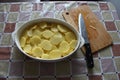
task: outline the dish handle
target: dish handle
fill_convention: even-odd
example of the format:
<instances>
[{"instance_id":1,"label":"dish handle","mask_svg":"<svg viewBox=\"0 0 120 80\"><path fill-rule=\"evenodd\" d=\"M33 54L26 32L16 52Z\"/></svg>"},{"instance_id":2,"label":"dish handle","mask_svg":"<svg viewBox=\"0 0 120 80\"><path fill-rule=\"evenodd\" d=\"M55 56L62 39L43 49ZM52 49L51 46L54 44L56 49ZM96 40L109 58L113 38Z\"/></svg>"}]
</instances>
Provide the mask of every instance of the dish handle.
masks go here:
<instances>
[{"instance_id":1,"label":"dish handle","mask_svg":"<svg viewBox=\"0 0 120 80\"><path fill-rule=\"evenodd\" d=\"M11 37L12 35L12 39L15 43L16 40L15 39L17 30L16 29L13 33L12 31Z\"/></svg>"}]
</instances>

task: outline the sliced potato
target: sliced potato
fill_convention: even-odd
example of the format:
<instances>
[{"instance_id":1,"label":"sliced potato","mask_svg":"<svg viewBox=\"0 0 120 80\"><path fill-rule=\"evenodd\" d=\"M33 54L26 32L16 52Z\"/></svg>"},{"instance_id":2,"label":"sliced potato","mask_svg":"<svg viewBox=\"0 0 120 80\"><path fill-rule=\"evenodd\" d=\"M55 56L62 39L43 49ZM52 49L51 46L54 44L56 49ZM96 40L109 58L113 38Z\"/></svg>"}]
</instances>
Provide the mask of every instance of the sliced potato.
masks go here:
<instances>
[{"instance_id":1,"label":"sliced potato","mask_svg":"<svg viewBox=\"0 0 120 80\"><path fill-rule=\"evenodd\" d=\"M72 32L69 32L65 33L65 38L68 42L72 42L71 41L76 39L76 37L74 33Z\"/></svg>"},{"instance_id":2,"label":"sliced potato","mask_svg":"<svg viewBox=\"0 0 120 80\"><path fill-rule=\"evenodd\" d=\"M69 55L67 53L63 53L62 56L63 57Z\"/></svg>"},{"instance_id":3,"label":"sliced potato","mask_svg":"<svg viewBox=\"0 0 120 80\"><path fill-rule=\"evenodd\" d=\"M74 49L69 49L67 52L62 54L63 57L69 55L73 50Z\"/></svg>"},{"instance_id":4,"label":"sliced potato","mask_svg":"<svg viewBox=\"0 0 120 80\"><path fill-rule=\"evenodd\" d=\"M52 45L49 40L43 40L40 45L42 49L47 50L51 50L52 49Z\"/></svg>"},{"instance_id":5,"label":"sliced potato","mask_svg":"<svg viewBox=\"0 0 120 80\"><path fill-rule=\"evenodd\" d=\"M57 27L60 32L64 33L69 31L68 28L67 28L64 26L58 24Z\"/></svg>"},{"instance_id":6,"label":"sliced potato","mask_svg":"<svg viewBox=\"0 0 120 80\"><path fill-rule=\"evenodd\" d=\"M51 36L50 42L54 45L58 45L63 39L62 35L60 34L55 34L52 38Z\"/></svg>"},{"instance_id":7,"label":"sliced potato","mask_svg":"<svg viewBox=\"0 0 120 80\"><path fill-rule=\"evenodd\" d=\"M27 33L28 37L32 37L32 29L31 29L27 31Z\"/></svg>"},{"instance_id":8,"label":"sliced potato","mask_svg":"<svg viewBox=\"0 0 120 80\"><path fill-rule=\"evenodd\" d=\"M70 48L70 46L68 42L64 41L62 41L59 46L59 50L63 52L64 53L66 53Z\"/></svg>"},{"instance_id":9,"label":"sliced potato","mask_svg":"<svg viewBox=\"0 0 120 80\"><path fill-rule=\"evenodd\" d=\"M52 50L54 50L58 48L54 45L53 44Z\"/></svg>"},{"instance_id":10,"label":"sliced potato","mask_svg":"<svg viewBox=\"0 0 120 80\"><path fill-rule=\"evenodd\" d=\"M30 42L32 45L36 45L40 43L41 41L40 37L38 36L32 36L34 37L30 38Z\"/></svg>"},{"instance_id":11,"label":"sliced potato","mask_svg":"<svg viewBox=\"0 0 120 80\"><path fill-rule=\"evenodd\" d=\"M47 54L42 54L41 58L45 59L49 59L49 55Z\"/></svg>"},{"instance_id":12,"label":"sliced potato","mask_svg":"<svg viewBox=\"0 0 120 80\"><path fill-rule=\"evenodd\" d=\"M39 29L35 29L33 32L33 36L37 35L37 36L41 37L41 33Z\"/></svg>"},{"instance_id":13,"label":"sliced potato","mask_svg":"<svg viewBox=\"0 0 120 80\"><path fill-rule=\"evenodd\" d=\"M36 57L41 57L42 55L43 54L44 54L43 50L39 47L34 47L32 50L32 55Z\"/></svg>"},{"instance_id":14,"label":"sliced potato","mask_svg":"<svg viewBox=\"0 0 120 80\"><path fill-rule=\"evenodd\" d=\"M58 32L54 34L56 35L54 36L62 37L64 36L60 33Z\"/></svg>"},{"instance_id":15,"label":"sliced potato","mask_svg":"<svg viewBox=\"0 0 120 80\"><path fill-rule=\"evenodd\" d=\"M47 30L43 31L43 34L42 34L44 38L48 38L47 39L51 37L52 35L53 37L53 32L49 30Z\"/></svg>"},{"instance_id":16,"label":"sliced potato","mask_svg":"<svg viewBox=\"0 0 120 80\"><path fill-rule=\"evenodd\" d=\"M72 40L70 43L70 47L73 49L75 49L75 48L77 44L77 40Z\"/></svg>"},{"instance_id":17,"label":"sliced potato","mask_svg":"<svg viewBox=\"0 0 120 80\"><path fill-rule=\"evenodd\" d=\"M41 22L39 25L41 29L43 29L47 28L47 23L45 22Z\"/></svg>"},{"instance_id":18,"label":"sliced potato","mask_svg":"<svg viewBox=\"0 0 120 80\"><path fill-rule=\"evenodd\" d=\"M49 53L50 59L56 59L61 57L61 51L59 50L53 50Z\"/></svg>"},{"instance_id":19,"label":"sliced potato","mask_svg":"<svg viewBox=\"0 0 120 80\"><path fill-rule=\"evenodd\" d=\"M33 30L36 30L37 29L37 25L34 26L27 30L27 35L28 37L32 37L33 35Z\"/></svg>"},{"instance_id":20,"label":"sliced potato","mask_svg":"<svg viewBox=\"0 0 120 80\"><path fill-rule=\"evenodd\" d=\"M21 37L20 42L21 47L24 47L26 42L26 37Z\"/></svg>"},{"instance_id":21,"label":"sliced potato","mask_svg":"<svg viewBox=\"0 0 120 80\"><path fill-rule=\"evenodd\" d=\"M28 44L24 46L23 49L25 52L30 54L31 53L31 49L32 49L31 45Z\"/></svg>"},{"instance_id":22,"label":"sliced potato","mask_svg":"<svg viewBox=\"0 0 120 80\"><path fill-rule=\"evenodd\" d=\"M30 38L27 38L26 43L26 44L30 44Z\"/></svg>"},{"instance_id":23,"label":"sliced potato","mask_svg":"<svg viewBox=\"0 0 120 80\"><path fill-rule=\"evenodd\" d=\"M51 31L56 32L54 33L58 32L58 31L57 27L51 27Z\"/></svg>"},{"instance_id":24,"label":"sliced potato","mask_svg":"<svg viewBox=\"0 0 120 80\"><path fill-rule=\"evenodd\" d=\"M37 28L37 25L35 25L30 29L33 30Z\"/></svg>"}]
</instances>

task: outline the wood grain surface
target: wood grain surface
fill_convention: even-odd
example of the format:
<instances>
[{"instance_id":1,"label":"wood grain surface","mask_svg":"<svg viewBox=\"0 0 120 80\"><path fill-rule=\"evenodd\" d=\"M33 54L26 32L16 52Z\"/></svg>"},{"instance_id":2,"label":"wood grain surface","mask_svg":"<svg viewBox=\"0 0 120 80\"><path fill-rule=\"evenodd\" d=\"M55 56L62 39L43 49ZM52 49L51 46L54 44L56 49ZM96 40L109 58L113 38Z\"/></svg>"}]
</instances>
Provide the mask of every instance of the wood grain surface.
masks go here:
<instances>
[{"instance_id":1,"label":"wood grain surface","mask_svg":"<svg viewBox=\"0 0 120 80\"><path fill-rule=\"evenodd\" d=\"M72 25L78 30L78 16L80 12L83 16L85 23L88 35L88 36L90 43L92 51L92 53L94 53L112 44L112 39L111 37L105 29L103 24L101 23L97 17L87 5L82 5L82 6L75 8L72 9L68 11L64 11L62 14L65 20ZM82 51L85 52L84 48L82 48Z\"/></svg>"}]
</instances>

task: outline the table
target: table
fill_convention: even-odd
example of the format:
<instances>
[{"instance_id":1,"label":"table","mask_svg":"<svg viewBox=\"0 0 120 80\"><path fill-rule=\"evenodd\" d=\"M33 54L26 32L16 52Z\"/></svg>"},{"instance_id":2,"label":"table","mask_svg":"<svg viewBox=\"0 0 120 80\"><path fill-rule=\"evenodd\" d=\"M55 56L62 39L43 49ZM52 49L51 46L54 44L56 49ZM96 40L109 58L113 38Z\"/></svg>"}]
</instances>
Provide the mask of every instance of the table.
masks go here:
<instances>
[{"instance_id":1,"label":"table","mask_svg":"<svg viewBox=\"0 0 120 80\"><path fill-rule=\"evenodd\" d=\"M114 5L109 2L105 2L99 1L99 2L79 1L75 1L77 2L46 2L42 3L28 2L8 3L0 3L0 80L119 80L120 78L120 19L119 19L115 8ZM11 35L13 31L19 27L26 22L33 19L44 17L49 17L63 19L62 14L61 16L62 11L78 6L82 5L84 4L89 5L89 6L96 15L105 26L105 28L111 36L113 40L113 45L106 48L100 51L96 52L93 56L94 56L94 60L95 66L93 69L88 69L83 55L81 51L82 50L79 50L70 57L64 61L48 63L42 62L37 61L29 58L24 55L19 51L14 42Z\"/></svg>"}]
</instances>

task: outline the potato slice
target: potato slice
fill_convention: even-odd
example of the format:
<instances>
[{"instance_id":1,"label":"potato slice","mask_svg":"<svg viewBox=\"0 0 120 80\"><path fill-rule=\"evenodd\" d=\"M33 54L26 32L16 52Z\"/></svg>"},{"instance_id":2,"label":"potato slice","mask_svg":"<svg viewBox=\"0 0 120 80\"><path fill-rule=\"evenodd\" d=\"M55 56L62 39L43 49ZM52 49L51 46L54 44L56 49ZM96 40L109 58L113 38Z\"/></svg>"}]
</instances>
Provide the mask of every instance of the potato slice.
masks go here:
<instances>
[{"instance_id":1,"label":"potato slice","mask_svg":"<svg viewBox=\"0 0 120 80\"><path fill-rule=\"evenodd\" d=\"M43 40L40 45L42 49L47 50L51 50L52 48L52 43L51 45L50 41L46 40Z\"/></svg>"},{"instance_id":2,"label":"potato slice","mask_svg":"<svg viewBox=\"0 0 120 80\"><path fill-rule=\"evenodd\" d=\"M50 42L54 45L58 45L63 39L62 35L58 33L56 34L52 37L51 36Z\"/></svg>"},{"instance_id":3,"label":"potato slice","mask_svg":"<svg viewBox=\"0 0 120 80\"><path fill-rule=\"evenodd\" d=\"M54 50L58 48L54 45L53 44L52 50Z\"/></svg>"},{"instance_id":4,"label":"potato slice","mask_svg":"<svg viewBox=\"0 0 120 80\"><path fill-rule=\"evenodd\" d=\"M33 33L34 32L32 31L37 29L37 25L34 26L27 30L27 35L30 37L32 37Z\"/></svg>"},{"instance_id":5,"label":"potato slice","mask_svg":"<svg viewBox=\"0 0 120 80\"><path fill-rule=\"evenodd\" d=\"M72 40L70 43L70 47L73 49L75 49L75 48L77 44L77 40Z\"/></svg>"},{"instance_id":6,"label":"potato slice","mask_svg":"<svg viewBox=\"0 0 120 80\"><path fill-rule=\"evenodd\" d=\"M26 44L30 44L30 38L27 38L26 40Z\"/></svg>"},{"instance_id":7,"label":"potato slice","mask_svg":"<svg viewBox=\"0 0 120 80\"><path fill-rule=\"evenodd\" d=\"M63 57L69 55L73 50L74 49L69 49L67 52L62 54Z\"/></svg>"},{"instance_id":8,"label":"potato slice","mask_svg":"<svg viewBox=\"0 0 120 80\"><path fill-rule=\"evenodd\" d=\"M49 55L47 54L42 54L41 58L44 59L49 59Z\"/></svg>"},{"instance_id":9,"label":"potato slice","mask_svg":"<svg viewBox=\"0 0 120 80\"><path fill-rule=\"evenodd\" d=\"M37 36L41 37L41 33L40 30L36 29L33 31L33 36L37 35Z\"/></svg>"},{"instance_id":10,"label":"potato slice","mask_svg":"<svg viewBox=\"0 0 120 80\"><path fill-rule=\"evenodd\" d=\"M43 29L47 28L47 23L45 22L41 22L39 25L41 29Z\"/></svg>"},{"instance_id":11,"label":"potato slice","mask_svg":"<svg viewBox=\"0 0 120 80\"><path fill-rule=\"evenodd\" d=\"M32 30L31 29L27 31L27 33L28 37L32 37Z\"/></svg>"},{"instance_id":12,"label":"potato slice","mask_svg":"<svg viewBox=\"0 0 120 80\"><path fill-rule=\"evenodd\" d=\"M42 34L44 38L48 38L47 39L51 37L51 35L52 37L54 33L53 32L49 30L47 30L43 31L43 34Z\"/></svg>"},{"instance_id":13,"label":"potato slice","mask_svg":"<svg viewBox=\"0 0 120 80\"><path fill-rule=\"evenodd\" d=\"M32 50L32 55L36 57L41 57L42 55L43 54L44 54L43 50L39 47L34 47Z\"/></svg>"},{"instance_id":14,"label":"potato slice","mask_svg":"<svg viewBox=\"0 0 120 80\"><path fill-rule=\"evenodd\" d=\"M57 27L60 32L64 33L69 31L69 29L64 26L58 24Z\"/></svg>"},{"instance_id":15,"label":"potato slice","mask_svg":"<svg viewBox=\"0 0 120 80\"><path fill-rule=\"evenodd\" d=\"M65 38L68 42L72 42L71 41L76 39L76 37L74 33L72 32L69 32L65 33Z\"/></svg>"},{"instance_id":16,"label":"potato slice","mask_svg":"<svg viewBox=\"0 0 120 80\"><path fill-rule=\"evenodd\" d=\"M20 42L21 47L24 47L26 42L26 37L21 37Z\"/></svg>"},{"instance_id":17,"label":"potato slice","mask_svg":"<svg viewBox=\"0 0 120 80\"><path fill-rule=\"evenodd\" d=\"M30 54L31 52L32 47L30 46L32 45L28 44L24 46L23 49L25 52Z\"/></svg>"},{"instance_id":18,"label":"potato slice","mask_svg":"<svg viewBox=\"0 0 120 80\"><path fill-rule=\"evenodd\" d=\"M49 53L50 59L56 59L61 57L61 51L59 50L53 50Z\"/></svg>"},{"instance_id":19,"label":"potato slice","mask_svg":"<svg viewBox=\"0 0 120 80\"><path fill-rule=\"evenodd\" d=\"M70 46L68 42L64 41L62 41L59 46L59 50L63 52L64 53L66 53L70 48Z\"/></svg>"},{"instance_id":20,"label":"potato slice","mask_svg":"<svg viewBox=\"0 0 120 80\"><path fill-rule=\"evenodd\" d=\"M41 41L40 37L38 36L32 36L34 37L30 38L30 42L32 45L36 45L40 43Z\"/></svg>"},{"instance_id":21,"label":"potato slice","mask_svg":"<svg viewBox=\"0 0 120 80\"><path fill-rule=\"evenodd\" d=\"M62 56L63 57L67 56L68 54L67 53L63 53Z\"/></svg>"},{"instance_id":22,"label":"potato slice","mask_svg":"<svg viewBox=\"0 0 120 80\"><path fill-rule=\"evenodd\" d=\"M56 32L54 33L58 32L58 31L57 27L51 27L51 31Z\"/></svg>"},{"instance_id":23,"label":"potato slice","mask_svg":"<svg viewBox=\"0 0 120 80\"><path fill-rule=\"evenodd\" d=\"M35 25L30 29L33 30L37 28L37 25Z\"/></svg>"}]
</instances>

